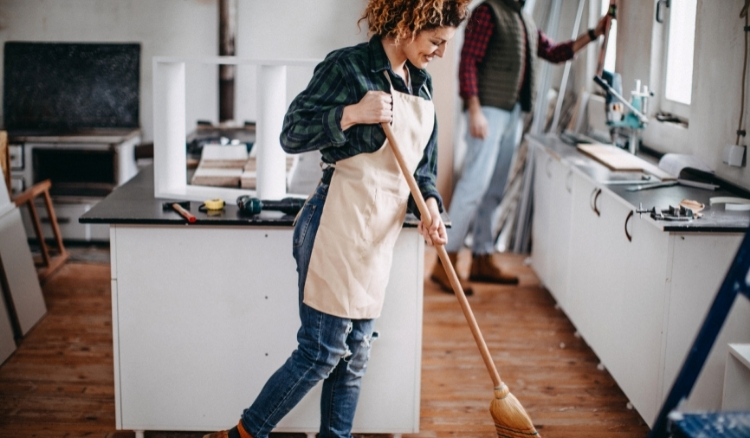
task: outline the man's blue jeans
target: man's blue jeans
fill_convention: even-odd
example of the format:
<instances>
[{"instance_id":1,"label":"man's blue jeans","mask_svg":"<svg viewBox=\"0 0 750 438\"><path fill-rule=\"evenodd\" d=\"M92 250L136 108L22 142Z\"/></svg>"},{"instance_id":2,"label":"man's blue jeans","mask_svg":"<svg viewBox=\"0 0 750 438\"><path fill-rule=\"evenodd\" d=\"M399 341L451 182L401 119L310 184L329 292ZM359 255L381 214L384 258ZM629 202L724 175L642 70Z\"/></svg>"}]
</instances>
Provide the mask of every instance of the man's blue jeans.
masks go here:
<instances>
[{"instance_id":1,"label":"man's blue jeans","mask_svg":"<svg viewBox=\"0 0 750 438\"><path fill-rule=\"evenodd\" d=\"M244 411L241 420L245 430L255 438L265 438L277 424L319 381L323 380L319 437L351 437L352 424L358 401L362 378L365 372L373 336L374 320L351 320L322 313L306 305L302 301L307 271L314 242L328 190L328 184L320 184L297 218L293 236L293 253L297 262L301 327L297 333L298 346L283 366L271 376L252 405Z\"/></svg>"},{"instance_id":2,"label":"man's blue jeans","mask_svg":"<svg viewBox=\"0 0 750 438\"><path fill-rule=\"evenodd\" d=\"M488 133L484 139L473 138L467 129L467 148L463 170L454 190L449 211L452 226L446 230L448 239L446 246L447 252L459 252L470 229L473 224L473 235L472 254L492 254L494 250L494 236L492 230L492 218L503 197L514 153L521 141L523 124L520 104L516 104L512 112L492 107L483 106L482 111L488 122Z\"/></svg>"}]
</instances>

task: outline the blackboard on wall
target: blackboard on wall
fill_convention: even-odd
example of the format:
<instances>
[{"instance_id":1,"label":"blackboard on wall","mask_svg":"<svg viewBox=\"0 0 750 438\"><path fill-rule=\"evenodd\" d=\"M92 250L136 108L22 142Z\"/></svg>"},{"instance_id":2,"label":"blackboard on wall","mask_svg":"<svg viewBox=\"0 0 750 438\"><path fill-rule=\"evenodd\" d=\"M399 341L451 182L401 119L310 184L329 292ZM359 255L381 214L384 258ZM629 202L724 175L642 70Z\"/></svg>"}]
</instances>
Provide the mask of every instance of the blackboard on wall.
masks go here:
<instances>
[{"instance_id":1,"label":"blackboard on wall","mask_svg":"<svg viewBox=\"0 0 750 438\"><path fill-rule=\"evenodd\" d=\"M4 48L4 76L3 113L5 130L45 130L61 132L74 132L78 130L96 128L139 128L139 96L140 44L134 43L119 44L71 43L6 42Z\"/></svg>"}]
</instances>

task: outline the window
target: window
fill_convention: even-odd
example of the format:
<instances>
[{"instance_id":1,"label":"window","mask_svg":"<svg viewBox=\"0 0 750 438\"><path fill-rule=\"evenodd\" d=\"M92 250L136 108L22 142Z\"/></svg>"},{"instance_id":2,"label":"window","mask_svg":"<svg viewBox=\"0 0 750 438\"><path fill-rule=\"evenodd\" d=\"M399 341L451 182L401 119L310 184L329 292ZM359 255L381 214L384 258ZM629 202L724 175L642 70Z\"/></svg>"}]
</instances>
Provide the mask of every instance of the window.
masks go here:
<instances>
[{"instance_id":1,"label":"window","mask_svg":"<svg viewBox=\"0 0 750 438\"><path fill-rule=\"evenodd\" d=\"M661 101L661 110L685 118L689 118L689 106L691 102L695 29L697 0L678 0L667 2L669 9L668 18L664 31L665 39L665 66L663 78L663 93Z\"/></svg>"}]
</instances>

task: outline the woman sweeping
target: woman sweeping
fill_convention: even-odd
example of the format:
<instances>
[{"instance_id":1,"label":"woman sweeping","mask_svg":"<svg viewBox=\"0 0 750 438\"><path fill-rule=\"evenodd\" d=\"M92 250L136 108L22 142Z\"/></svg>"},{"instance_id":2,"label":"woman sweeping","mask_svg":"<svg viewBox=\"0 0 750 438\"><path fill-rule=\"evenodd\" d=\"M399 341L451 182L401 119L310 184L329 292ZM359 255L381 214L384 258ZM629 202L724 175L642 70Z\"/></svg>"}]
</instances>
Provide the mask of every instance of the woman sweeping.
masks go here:
<instances>
[{"instance_id":1,"label":"woman sweeping","mask_svg":"<svg viewBox=\"0 0 750 438\"><path fill-rule=\"evenodd\" d=\"M419 223L418 230L429 244L446 244L445 226L440 219L443 204L436 188L437 134L431 78L424 69L435 56L442 57L459 24L467 17L469 0L370 0L361 20L367 20L371 37L369 42L331 52L316 68L308 87L294 99L285 117L281 138L282 147L290 154L320 149L325 166L321 182L296 219L293 237L293 253L297 263L301 327L297 333L298 346L283 366L271 376L252 405L244 411L238 424L230 430L209 434L205 438L265 438L282 418L322 379L320 437L350 437L362 380L369 357L375 319L380 316L392 261L393 249L408 209L419 215L392 151L388 148L381 123L390 121L394 136L426 202L433 220L431 224Z\"/></svg>"}]
</instances>

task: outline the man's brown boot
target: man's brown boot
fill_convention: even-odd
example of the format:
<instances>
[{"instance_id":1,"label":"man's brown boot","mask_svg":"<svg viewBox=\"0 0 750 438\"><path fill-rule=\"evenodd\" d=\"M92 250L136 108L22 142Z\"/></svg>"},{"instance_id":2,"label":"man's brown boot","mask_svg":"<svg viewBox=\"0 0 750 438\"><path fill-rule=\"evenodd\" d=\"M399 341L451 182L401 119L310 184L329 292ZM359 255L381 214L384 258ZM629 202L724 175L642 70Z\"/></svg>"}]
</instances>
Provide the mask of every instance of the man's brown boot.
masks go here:
<instances>
[{"instance_id":1,"label":"man's brown boot","mask_svg":"<svg viewBox=\"0 0 750 438\"><path fill-rule=\"evenodd\" d=\"M440 285L441 289L442 290L449 293L455 293L451 285L447 274L439 257L433 268L430 279ZM466 296L472 295L473 293L470 283L464 280L457 274L461 286ZM455 270L458 253L448 253L449 258Z\"/></svg>"},{"instance_id":2,"label":"man's brown boot","mask_svg":"<svg viewBox=\"0 0 750 438\"><path fill-rule=\"evenodd\" d=\"M227 430L207 434L202 438L253 438L244 428L240 420L237 426Z\"/></svg>"},{"instance_id":3,"label":"man's brown boot","mask_svg":"<svg viewBox=\"0 0 750 438\"><path fill-rule=\"evenodd\" d=\"M495 265L491 254L472 255L472 264L469 277L470 281L494 283L499 284L518 284L519 281L517 276L502 273L500 268Z\"/></svg>"}]
</instances>

